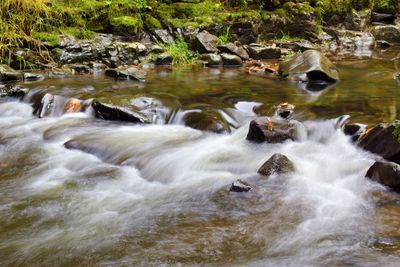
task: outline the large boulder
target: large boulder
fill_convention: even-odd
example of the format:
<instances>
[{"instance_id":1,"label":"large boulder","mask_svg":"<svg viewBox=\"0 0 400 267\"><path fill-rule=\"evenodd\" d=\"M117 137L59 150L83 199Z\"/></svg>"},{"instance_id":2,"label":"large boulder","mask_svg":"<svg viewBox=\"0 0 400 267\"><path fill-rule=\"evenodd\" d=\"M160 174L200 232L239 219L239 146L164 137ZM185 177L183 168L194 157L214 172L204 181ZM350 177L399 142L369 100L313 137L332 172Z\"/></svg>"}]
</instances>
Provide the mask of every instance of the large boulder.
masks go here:
<instances>
[{"instance_id":1,"label":"large boulder","mask_svg":"<svg viewBox=\"0 0 400 267\"><path fill-rule=\"evenodd\" d=\"M259 143L263 142L272 143L280 143L287 140L298 140L298 122L294 121L288 121L284 120L276 121L272 122L269 117L263 117L257 119L250 122L249 130L246 138L247 140Z\"/></svg>"},{"instance_id":2,"label":"large boulder","mask_svg":"<svg viewBox=\"0 0 400 267\"><path fill-rule=\"evenodd\" d=\"M366 176L371 179L390 188L395 191L400 192L400 165L396 164L396 163L383 160L375 162L375 163L371 166L367 172Z\"/></svg>"},{"instance_id":3,"label":"large boulder","mask_svg":"<svg viewBox=\"0 0 400 267\"><path fill-rule=\"evenodd\" d=\"M243 60L247 60L249 59L249 55L245 49L241 46L238 46L233 43L226 43L228 44L220 45L217 47L222 53L226 53L235 55L239 57Z\"/></svg>"},{"instance_id":4,"label":"large boulder","mask_svg":"<svg viewBox=\"0 0 400 267\"><path fill-rule=\"evenodd\" d=\"M280 175L286 173L293 172L295 169L293 162L288 159L285 155L278 153L277 153L272 156L259 168L258 173L265 176L270 176L274 174Z\"/></svg>"},{"instance_id":5,"label":"large boulder","mask_svg":"<svg viewBox=\"0 0 400 267\"><path fill-rule=\"evenodd\" d=\"M279 47L273 46L268 46L256 44L252 44L247 47L247 49L251 58L256 59L269 59L280 58L281 56L281 50Z\"/></svg>"},{"instance_id":6,"label":"large boulder","mask_svg":"<svg viewBox=\"0 0 400 267\"><path fill-rule=\"evenodd\" d=\"M381 25L377 26L372 27L372 33L374 36L376 40L383 40L388 42L389 43L400 43L400 26L390 25Z\"/></svg>"},{"instance_id":7,"label":"large boulder","mask_svg":"<svg viewBox=\"0 0 400 267\"><path fill-rule=\"evenodd\" d=\"M21 79L21 73L4 64L0 64L0 82L16 81Z\"/></svg>"},{"instance_id":8,"label":"large boulder","mask_svg":"<svg viewBox=\"0 0 400 267\"><path fill-rule=\"evenodd\" d=\"M206 31L203 31L196 34L194 39L193 42L194 49L196 50L200 53L213 53L218 52L217 46L219 41L218 37L215 36Z\"/></svg>"},{"instance_id":9,"label":"large boulder","mask_svg":"<svg viewBox=\"0 0 400 267\"><path fill-rule=\"evenodd\" d=\"M383 123L378 125L367 131L360 138L358 144L360 147L366 150L379 155L388 160L393 161L400 164L400 144L397 139L393 134L396 127L396 125L400 122L396 121L392 123Z\"/></svg>"},{"instance_id":10,"label":"large boulder","mask_svg":"<svg viewBox=\"0 0 400 267\"><path fill-rule=\"evenodd\" d=\"M319 52L315 50L307 50L301 54L294 57L280 64L278 72L283 77L293 77L305 81L317 81L334 82L339 80L339 76L337 68L335 66L329 59Z\"/></svg>"}]
</instances>

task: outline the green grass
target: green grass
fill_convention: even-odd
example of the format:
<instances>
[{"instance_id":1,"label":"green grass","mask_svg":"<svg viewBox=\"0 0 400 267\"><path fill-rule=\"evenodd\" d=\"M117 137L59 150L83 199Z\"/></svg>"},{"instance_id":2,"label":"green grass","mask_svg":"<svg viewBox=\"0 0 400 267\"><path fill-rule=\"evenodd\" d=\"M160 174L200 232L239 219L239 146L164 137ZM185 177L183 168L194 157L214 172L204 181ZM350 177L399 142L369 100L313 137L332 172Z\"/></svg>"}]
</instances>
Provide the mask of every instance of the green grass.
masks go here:
<instances>
[{"instance_id":1,"label":"green grass","mask_svg":"<svg viewBox=\"0 0 400 267\"><path fill-rule=\"evenodd\" d=\"M190 50L188 44L181 38L177 38L174 43L160 44L165 50L165 52L172 56L174 65L188 65L195 64L198 60L199 56L197 52L194 52Z\"/></svg>"},{"instance_id":2,"label":"green grass","mask_svg":"<svg viewBox=\"0 0 400 267\"><path fill-rule=\"evenodd\" d=\"M230 30L231 26L228 26L224 33L219 36L218 37L218 44L222 45L228 43L230 40Z\"/></svg>"}]
</instances>

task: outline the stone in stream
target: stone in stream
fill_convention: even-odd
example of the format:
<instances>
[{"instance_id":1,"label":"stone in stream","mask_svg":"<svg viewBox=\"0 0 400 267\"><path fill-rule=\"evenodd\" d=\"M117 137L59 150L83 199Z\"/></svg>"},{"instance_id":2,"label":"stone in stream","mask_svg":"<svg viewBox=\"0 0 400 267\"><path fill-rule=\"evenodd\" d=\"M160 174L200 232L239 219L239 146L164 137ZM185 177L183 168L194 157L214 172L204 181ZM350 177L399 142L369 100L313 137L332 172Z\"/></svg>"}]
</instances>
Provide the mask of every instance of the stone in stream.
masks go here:
<instances>
[{"instance_id":1,"label":"stone in stream","mask_svg":"<svg viewBox=\"0 0 400 267\"><path fill-rule=\"evenodd\" d=\"M28 73L24 73L23 76L23 80L26 81L35 81L42 80L44 79L44 75L40 74Z\"/></svg>"},{"instance_id":2,"label":"stone in stream","mask_svg":"<svg viewBox=\"0 0 400 267\"><path fill-rule=\"evenodd\" d=\"M140 115L131 111L126 110L119 107L114 106L101 103L97 100L93 100L91 104L95 114L95 117L101 119L113 121L131 122L134 123L141 123L145 121Z\"/></svg>"},{"instance_id":3,"label":"stone in stream","mask_svg":"<svg viewBox=\"0 0 400 267\"><path fill-rule=\"evenodd\" d=\"M344 134L351 137L352 141L355 142L357 141L363 132L367 129L367 125L358 123L353 123L349 124L346 124L343 129Z\"/></svg>"},{"instance_id":4,"label":"stone in stream","mask_svg":"<svg viewBox=\"0 0 400 267\"><path fill-rule=\"evenodd\" d=\"M283 77L292 77L298 79L302 81L323 81L332 83L339 80L338 70L330 60L319 52L315 50L307 50L301 54L294 57L280 64L278 72Z\"/></svg>"},{"instance_id":5,"label":"stone in stream","mask_svg":"<svg viewBox=\"0 0 400 267\"><path fill-rule=\"evenodd\" d=\"M201 61L202 59L205 63L207 67L217 67L222 65L222 57L220 55L216 54L208 53L209 54L205 54L201 55Z\"/></svg>"},{"instance_id":6,"label":"stone in stream","mask_svg":"<svg viewBox=\"0 0 400 267\"><path fill-rule=\"evenodd\" d=\"M30 89L24 88L23 88L17 85L12 85L6 84L4 85L0 85L0 97L8 97L23 98L29 90Z\"/></svg>"},{"instance_id":7,"label":"stone in stream","mask_svg":"<svg viewBox=\"0 0 400 267\"><path fill-rule=\"evenodd\" d=\"M67 70L72 72L72 74L87 74L91 72L91 70L87 65L81 64L67 64L63 66L64 71L65 70Z\"/></svg>"},{"instance_id":8,"label":"stone in stream","mask_svg":"<svg viewBox=\"0 0 400 267\"><path fill-rule=\"evenodd\" d=\"M385 159L396 162L396 163L400 164L400 144L394 134L395 129L399 122L400 121L395 121L391 123L382 123L370 129L363 133L359 139L358 144L361 148L381 156Z\"/></svg>"},{"instance_id":9,"label":"stone in stream","mask_svg":"<svg viewBox=\"0 0 400 267\"><path fill-rule=\"evenodd\" d=\"M195 50L202 54L205 53L214 53L218 52L217 46L219 41L218 37L215 36L206 31L201 31L195 35L193 42L193 46Z\"/></svg>"},{"instance_id":10,"label":"stone in stream","mask_svg":"<svg viewBox=\"0 0 400 267\"><path fill-rule=\"evenodd\" d=\"M172 65L173 61L173 60L172 56L167 53L162 53L158 55L157 56L155 60L155 65L161 66L165 66Z\"/></svg>"},{"instance_id":11,"label":"stone in stream","mask_svg":"<svg viewBox=\"0 0 400 267\"><path fill-rule=\"evenodd\" d=\"M283 142L287 140L293 140L293 141L298 139L298 122L292 121L284 121L286 120L272 122L272 125L270 117L262 117L257 119L250 122L249 129L246 139L255 142L259 143L263 142L272 143L279 143Z\"/></svg>"},{"instance_id":12,"label":"stone in stream","mask_svg":"<svg viewBox=\"0 0 400 267\"><path fill-rule=\"evenodd\" d=\"M250 185L247 183L239 179L237 181L233 182L229 190L231 192L247 192L251 190L252 189Z\"/></svg>"},{"instance_id":13,"label":"stone in stream","mask_svg":"<svg viewBox=\"0 0 400 267\"><path fill-rule=\"evenodd\" d=\"M145 71L134 66L130 66L132 67L120 67L113 69L106 69L105 74L107 76L114 78L118 80L127 80L144 81L145 75L146 75Z\"/></svg>"},{"instance_id":14,"label":"stone in stream","mask_svg":"<svg viewBox=\"0 0 400 267\"><path fill-rule=\"evenodd\" d=\"M376 161L369 169L366 174L366 177L370 178L370 179L388 187L397 192L400 192L400 165L397 164L393 162L382 160L378 161Z\"/></svg>"},{"instance_id":15,"label":"stone in stream","mask_svg":"<svg viewBox=\"0 0 400 267\"><path fill-rule=\"evenodd\" d=\"M183 120L186 126L199 130L203 131L207 131L217 133L231 132L229 126L223 118L220 113L211 110L201 111L202 112L194 111L189 112L184 115Z\"/></svg>"},{"instance_id":16,"label":"stone in stream","mask_svg":"<svg viewBox=\"0 0 400 267\"><path fill-rule=\"evenodd\" d=\"M0 64L0 82L3 82L16 81L20 80L22 76L20 72L15 70L12 68L4 64Z\"/></svg>"},{"instance_id":17,"label":"stone in stream","mask_svg":"<svg viewBox=\"0 0 400 267\"><path fill-rule=\"evenodd\" d=\"M285 155L278 153L277 153L272 156L259 168L258 173L259 173L265 176L270 176L273 174L278 174L278 175L290 172L293 172L295 169L293 162L288 159Z\"/></svg>"},{"instance_id":18,"label":"stone in stream","mask_svg":"<svg viewBox=\"0 0 400 267\"><path fill-rule=\"evenodd\" d=\"M226 53L222 53L221 55L222 61L224 66L228 66L235 67L242 66L243 62L241 58L239 56Z\"/></svg>"},{"instance_id":19,"label":"stone in stream","mask_svg":"<svg viewBox=\"0 0 400 267\"><path fill-rule=\"evenodd\" d=\"M226 53L238 56L239 57L243 60L247 60L249 59L249 55L245 49L241 46L237 46L236 44L232 43L226 43L228 44L220 45L217 47L222 53Z\"/></svg>"}]
</instances>

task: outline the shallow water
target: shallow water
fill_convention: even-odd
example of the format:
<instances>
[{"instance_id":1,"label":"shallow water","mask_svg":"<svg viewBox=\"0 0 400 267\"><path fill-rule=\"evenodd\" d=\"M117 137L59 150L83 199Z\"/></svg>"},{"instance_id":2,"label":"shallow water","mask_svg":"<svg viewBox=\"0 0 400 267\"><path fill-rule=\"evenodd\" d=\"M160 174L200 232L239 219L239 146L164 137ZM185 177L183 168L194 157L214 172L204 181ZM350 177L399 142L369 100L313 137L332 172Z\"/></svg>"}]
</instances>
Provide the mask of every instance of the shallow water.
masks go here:
<instances>
[{"instance_id":1,"label":"shallow water","mask_svg":"<svg viewBox=\"0 0 400 267\"><path fill-rule=\"evenodd\" d=\"M352 115L352 121L373 124L398 118L398 97L399 83L393 79L396 68L394 62L374 61L338 62L342 81L333 87L319 93L311 93L288 81L248 74L239 69L150 70L146 83L116 82L101 76L75 76L63 79L50 79L24 85L36 90L85 99L95 97L104 102L135 109L147 109L155 114L154 124L144 125L114 123L93 119L90 112L38 119L32 115L32 107L27 103L8 100L0 104L0 262L2 266L175 266L179 265L248 266L397 266L400 254L400 198L363 177L375 157L355 147L341 131L334 128L334 118L344 114ZM297 120L308 120L313 132L302 142L289 141L282 144L252 144L245 140L248 122L257 115L270 114L272 106L286 101L297 105ZM286 175L269 177L247 194L226 193L230 183L239 178L260 179L255 172L271 155L278 152L287 155L295 164L296 172ZM182 114L189 110L216 110L225 116L233 131L229 134L214 134L182 126ZM79 144L82 150L67 150L62 144L71 140Z\"/></svg>"}]
</instances>

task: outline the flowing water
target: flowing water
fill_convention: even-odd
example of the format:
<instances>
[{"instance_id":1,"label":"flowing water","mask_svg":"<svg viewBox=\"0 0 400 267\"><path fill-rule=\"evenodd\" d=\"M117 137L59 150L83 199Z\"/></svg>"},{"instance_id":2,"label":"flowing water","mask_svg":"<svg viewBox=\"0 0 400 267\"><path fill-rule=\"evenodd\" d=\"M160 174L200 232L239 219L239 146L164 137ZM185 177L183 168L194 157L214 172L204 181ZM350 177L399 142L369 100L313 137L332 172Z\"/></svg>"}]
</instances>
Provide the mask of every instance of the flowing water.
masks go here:
<instances>
[{"instance_id":1,"label":"flowing water","mask_svg":"<svg viewBox=\"0 0 400 267\"><path fill-rule=\"evenodd\" d=\"M23 85L32 89L25 101L3 99L0 106L0 266L290 266L398 266L400 258L400 197L363 177L375 157L352 144L350 138L334 127L334 118L344 114L352 115L352 121L373 124L398 118L400 84L393 79L396 67L393 62L367 60L338 63L342 79L340 83L321 92L309 92L288 81L247 74L238 69L150 70L146 83L116 82L101 75L51 79ZM152 116L153 124L141 125L95 120L90 112L45 117L40 119L32 115L32 107L27 101L39 92L45 92L84 99L95 97L103 102L146 111ZM307 122L312 131L305 140L278 144L254 144L245 140L249 121L259 115L270 114L272 106L285 101L297 105L296 119ZM272 154L280 152L294 162L296 171L290 174L270 177L245 194L227 193L230 183L238 178L259 180L256 171ZM196 130L182 125L184 112L210 110L220 113L230 126L231 133L217 134ZM63 144L69 141L80 145L81 150L66 149Z\"/></svg>"}]
</instances>

